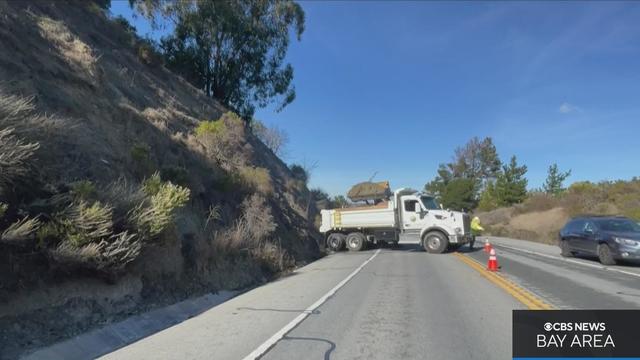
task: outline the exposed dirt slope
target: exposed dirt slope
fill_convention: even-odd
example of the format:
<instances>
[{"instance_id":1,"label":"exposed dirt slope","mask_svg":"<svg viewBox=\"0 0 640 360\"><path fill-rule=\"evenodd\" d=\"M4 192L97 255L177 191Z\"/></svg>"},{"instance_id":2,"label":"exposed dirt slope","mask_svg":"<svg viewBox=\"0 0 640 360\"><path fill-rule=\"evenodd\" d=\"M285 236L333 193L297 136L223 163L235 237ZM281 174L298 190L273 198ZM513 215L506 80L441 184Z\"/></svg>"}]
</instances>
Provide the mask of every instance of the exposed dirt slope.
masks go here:
<instances>
[{"instance_id":1,"label":"exposed dirt slope","mask_svg":"<svg viewBox=\"0 0 640 360\"><path fill-rule=\"evenodd\" d=\"M0 96L31 97L35 113L45 114L41 128L26 139L41 144L35 155L32 179L19 185L18 198L4 199L10 205L8 218L17 218L19 211L32 212L37 201L65 191L73 181L90 180L100 188L120 179L137 184L157 170L191 190L190 202L180 211L175 227L164 233L160 241L144 247L140 256L127 266L125 273L106 282L90 273L57 271L46 254L32 249L23 251L0 243L0 357L12 358L28 348L44 345L139 311L217 289L244 287L267 279L287 264L306 262L319 256L316 233L308 219L316 215L308 207L308 189L293 178L287 166L248 131L238 130L238 139L227 150L240 160L239 169L266 168L270 190L262 194L277 226L270 238L280 262L274 269L271 253L257 258L241 250L221 253L217 245L225 229L231 229L244 211L241 204L252 198L253 190L237 187L229 167L211 157L205 144L193 133L200 121L219 119L227 110L153 60L139 54L129 34L119 25L111 21L95 6L86 2L13 2L0 2ZM213 229L204 225L211 208L217 209Z\"/></svg>"},{"instance_id":2,"label":"exposed dirt slope","mask_svg":"<svg viewBox=\"0 0 640 360\"><path fill-rule=\"evenodd\" d=\"M513 214L513 208L505 208L478 214L484 226L489 234L497 236L503 236L539 242L554 244L557 239L557 235L559 231L569 218L567 211L563 208L557 207L548 210L536 211L520 214Z\"/></svg>"}]
</instances>

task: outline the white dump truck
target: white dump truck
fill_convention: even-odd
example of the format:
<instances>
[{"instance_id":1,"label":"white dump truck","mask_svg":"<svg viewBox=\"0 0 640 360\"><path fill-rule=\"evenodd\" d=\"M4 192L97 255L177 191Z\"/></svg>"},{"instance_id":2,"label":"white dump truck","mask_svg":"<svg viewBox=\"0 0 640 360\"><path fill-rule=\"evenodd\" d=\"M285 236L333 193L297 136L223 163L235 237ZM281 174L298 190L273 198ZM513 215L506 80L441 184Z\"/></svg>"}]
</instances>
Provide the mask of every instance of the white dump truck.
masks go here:
<instances>
[{"instance_id":1,"label":"white dump truck","mask_svg":"<svg viewBox=\"0 0 640 360\"><path fill-rule=\"evenodd\" d=\"M431 253L441 253L450 248L456 248L471 241L470 218L466 213L442 209L433 196L410 189L403 188L396 190L389 198L372 205L325 210L321 210L321 221L320 232L325 234L326 246L334 251L341 250L346 246L350 251L358 251L366 248L367 244L387 243L392 245L401 244L419 244Z\"/></svg>"}]
</instances>

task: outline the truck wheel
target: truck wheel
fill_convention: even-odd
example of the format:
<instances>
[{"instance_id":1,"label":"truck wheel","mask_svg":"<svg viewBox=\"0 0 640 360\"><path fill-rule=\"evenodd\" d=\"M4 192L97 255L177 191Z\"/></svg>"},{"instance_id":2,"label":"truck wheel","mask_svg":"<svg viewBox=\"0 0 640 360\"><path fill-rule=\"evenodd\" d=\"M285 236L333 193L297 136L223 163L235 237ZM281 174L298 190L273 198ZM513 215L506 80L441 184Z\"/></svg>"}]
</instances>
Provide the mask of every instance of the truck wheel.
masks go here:
<instances>
[{"instance_id":1,"label":"truck wheel","mask_svg":"<svg viewBox=\"0 0 640 360\"><path fill-rule=\"evenodd\" d=\"M327 243L327 247L332 251L336 252L341 250L344 249L346 236L344 234L338 233L333 233L328 236L326 243Z\"/></svg>"},{"instance_id":2,"label":"truck wheel","mask_svg":"<svg viewBox=\"0 0 640 360\"><path fill-rule=\"evenodd\" d=\"M603 265L614 265L616 264L616 260L614 259L610 249L608 245L606 244L599 244L598 247L597 251L599 260Z\"/></svg>"},{"instance_id":3,"label":"truck wheel","mask_svg":"<svg viewBox=\"0 0 640 360\"><path fill-rule=\"evenodd\" d=\"M448 248L449 242L447 238L439 232L433 231L426 234L423 239L423 245L426 251L430 253L442 253Z\"/></svg>"},{"instance_id":4,"label":"truck wheel","mask_svg":"<svg viewBox=\"0 0 640 360\"><path fill-rule=\"evenodd\" d=\"M361 251L365 246L365 241L366 241L365 237L362 233L358 232L353 232L349 234L348 234L346 238L346 243L348 250L353 251Z\"/></svg>"}]
</instances>

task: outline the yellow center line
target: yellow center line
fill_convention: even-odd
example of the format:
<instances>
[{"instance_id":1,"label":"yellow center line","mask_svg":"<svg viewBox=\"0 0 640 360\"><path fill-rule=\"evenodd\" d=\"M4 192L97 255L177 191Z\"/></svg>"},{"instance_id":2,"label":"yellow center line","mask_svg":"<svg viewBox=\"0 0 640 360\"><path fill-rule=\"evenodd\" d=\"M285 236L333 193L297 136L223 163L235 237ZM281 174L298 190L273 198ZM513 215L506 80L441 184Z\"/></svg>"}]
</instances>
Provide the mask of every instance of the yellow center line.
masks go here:
<instances>
[{"instance_id":1,"label":"yellow center line","mask_svg":"<svg viewBox=\"0 0 640 360\"><path fill-rule=\"evenodd\" d=\"M475 270L488 280L501 288L516 299L532 310L552 310L553 307L529 291L509 280L498 273L488 271L483 265L469 257L458 253L454 253L455 256Z\"/></svg>"}]
</instances>

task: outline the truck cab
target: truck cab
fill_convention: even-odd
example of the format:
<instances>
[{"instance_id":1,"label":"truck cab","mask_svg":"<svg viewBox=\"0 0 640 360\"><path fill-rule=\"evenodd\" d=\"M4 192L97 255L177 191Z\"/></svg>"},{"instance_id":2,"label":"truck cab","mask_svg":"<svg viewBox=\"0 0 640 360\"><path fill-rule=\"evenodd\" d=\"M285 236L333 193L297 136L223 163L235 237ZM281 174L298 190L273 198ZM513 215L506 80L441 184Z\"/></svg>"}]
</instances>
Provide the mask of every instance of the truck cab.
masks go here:
<instances>
[{"instance_id":1,"label":"truck cab","mask_svg":"<svg viewBox=\"0 0 640 360\"><path fill-rule=\"evenodd\" d=\"M439 253L445 251L447 247L454 248L471 241L470 220L468 214L442 209L434 197L428 194L410 191L408 193L402 189L396 192L396 199L399 230L398 239L400 244L413 244L418 243L424 246L427 251Z\"/></svg>"}]
</instances>

